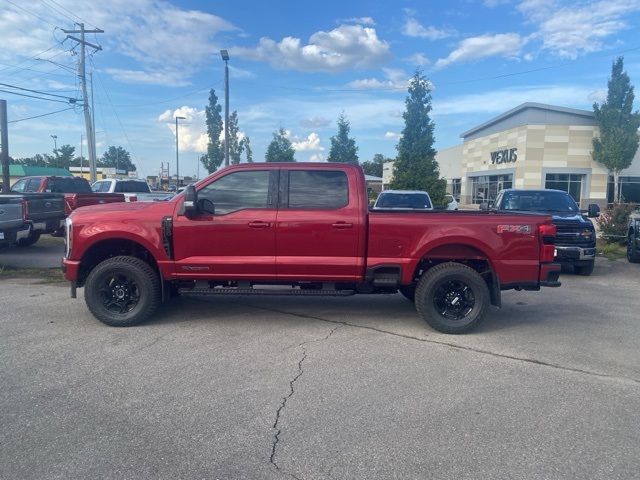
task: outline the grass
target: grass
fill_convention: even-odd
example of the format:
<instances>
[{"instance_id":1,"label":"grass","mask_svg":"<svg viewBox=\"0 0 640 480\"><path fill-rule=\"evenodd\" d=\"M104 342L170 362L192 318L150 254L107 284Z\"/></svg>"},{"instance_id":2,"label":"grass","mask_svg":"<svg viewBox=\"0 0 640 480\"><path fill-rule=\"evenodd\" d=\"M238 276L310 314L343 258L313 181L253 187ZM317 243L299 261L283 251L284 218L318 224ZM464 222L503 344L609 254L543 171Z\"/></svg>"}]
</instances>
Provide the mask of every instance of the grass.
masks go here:
<instances>
[{"instance_id":1,"label":"grass","mask_svg":"<svg viewBox=\"0 0 640 480\"><path fill-rule=\"evenodd\" d=\"M610 260L616 260L621 259L626 257L626 246L618 243L606 243L601 239L597 240L596 250L598 255L603 256Z\"/></svg>"},{"instance_id":2,"label":"grass","mask_svg":"<svg viewBox=\"0 0 640 480\"><path fill-rule=\"evenodd\" d=\"M66 282L62 274L61 268L17 268L5 266L0 266L0 280L9 279L30 279L39 280L37 283L43 284L48 283L59 283Z\"/></svg>"}]
</instances>

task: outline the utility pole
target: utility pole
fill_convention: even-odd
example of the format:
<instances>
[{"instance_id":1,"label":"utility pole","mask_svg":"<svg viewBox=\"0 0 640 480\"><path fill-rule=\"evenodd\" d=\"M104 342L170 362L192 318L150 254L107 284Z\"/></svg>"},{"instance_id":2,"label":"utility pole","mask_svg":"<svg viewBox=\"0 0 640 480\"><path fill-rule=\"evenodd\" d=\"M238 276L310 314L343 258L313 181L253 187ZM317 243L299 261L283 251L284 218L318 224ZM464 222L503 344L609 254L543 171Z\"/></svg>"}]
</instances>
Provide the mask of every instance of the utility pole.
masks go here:
<instances>
[{"instance_id":1,"label":"utility pole","mask_svg":"<svg viewBox=\"0 0 640 480\"><path fill-rule=\"evenodd\" d=\"M86 134L88 142L91 183L96 181L96 164L95 139L93 131L92 113L90 110L87 89L85 61L86 53L86 46L89 46L97 51L102 50L101 46L90 43L85 40L85 33L104 33L102 29L86 30L83 23L79 23L80 30L61 30L65 33L70 34L80 34L80 39L71 35L67 35L68 38L77 42L80 46L80 58L78 64L78 73L81 83L83 98L83 109L84 113Z\"/></svg>"},{"instance_id":2,"label":"utility pole","mask_svg":"<svg viewBox=\"0 0 640 480\"><path fill-rule=\"evenodd\" d=\"M80 176L84 178L83 173L83 135L81 132L80 139Z\"/></svg>"},{"instance_id":3,"label":"utility pole","mask_svg":"<svg viewBox=\"0 0 640 480\"><path fill-rule=\"evenodd\" d=\"M8 148L8 129L7 108L7 104L6 100L0 100L0 137L1 155L3 188L3 193L9 193L10 191L9 157Z\"/></svg>"},{"instance_id":4,"label":"utility pole","mask_svg":"<svg viewBox=\"0 0 640 480\"><path fill-rule=\"evenodd\" d=\"M56 158L56 167L59 167L58 155L57 148L57 135L50 135L54 142L54 150L53 152Z\"/></svg>"},{"instance_id":5,"label":"utility pole","mask_svg":"<svg viewBox=\"0 0 640 480\"><path fill-rule=\"evenodd\" d=\"M91 102L92 124L92 141L94 154L97 162L96 140L95 117L96 117L95 112L94 103L93 80L93 71L88 74L90 75L91 97Z\"/></svg>"},{"instance_id":6,"label":"utility pole","mask_svg":"<svg viewBox=\"0 0 640 480\"><path fill-rule=\"evenodd\" d=\"M225 143L225 166L229 166L229 74L228 65L229 55L227 50L221 50L220 52L225 64L225 111L224 133Z\"/></svg>"}]
</instances>

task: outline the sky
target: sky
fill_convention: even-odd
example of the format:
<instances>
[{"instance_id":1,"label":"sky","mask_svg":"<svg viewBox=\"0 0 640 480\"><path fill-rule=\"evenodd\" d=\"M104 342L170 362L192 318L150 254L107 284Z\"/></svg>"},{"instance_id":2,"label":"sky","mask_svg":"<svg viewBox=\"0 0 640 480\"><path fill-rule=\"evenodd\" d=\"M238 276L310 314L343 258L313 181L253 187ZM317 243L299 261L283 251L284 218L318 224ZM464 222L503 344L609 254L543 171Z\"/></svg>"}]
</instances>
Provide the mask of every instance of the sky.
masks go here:
<instances>
[{"instance_id":1,"label":"sky","mask_svg":"<svg viewBox=\"0 0 640 480\"><path fill-rule=\"evenodd\" d=\"M640 83L640 0L563 1L559 0L339 1L219 1L109 0L101 3L78 0L0 0L0 30L4 42L0 52L0 84L0 89L56 100L35 99L0 91L0 97L8 100L10 156L18 158L54 150L51 135L57 135L57 144L72 144L79 150L85 123L81 107L70 108L65 98L81 98L76 70L77 46L61 29L74 29L74 22L84 22L86 27L104 29L104 33L87 35L87 40L103 47L89 56L87 71L93 71L97 151L100 156L109 145L120 145L129 151L141 175L157 175L162 162L170 162L170 172L175 173L175 115L184 116L179 129L180 175L196 175L199 155L206 150L205 108L210 87L224 104L224 64L218 51L228 49L230 56L230 110L237 110L241 134L250 137L255 161L262 161L273 132L282 127L289 133L298 161L326 161L339 114L347 116L359 149L360 161L370 160L376 152L392 158L403 124L402 116L408 78L420 67L432 84L436 148L442 149L461 143L459 134L524 102L537 102L591 110L593 102L604 100L612 61L622 54L633 85ZM14 88L20 87L50 94L46 96ZM67 109L58 113L31 119L27 118Z\"/></svg>"}]
</instances>

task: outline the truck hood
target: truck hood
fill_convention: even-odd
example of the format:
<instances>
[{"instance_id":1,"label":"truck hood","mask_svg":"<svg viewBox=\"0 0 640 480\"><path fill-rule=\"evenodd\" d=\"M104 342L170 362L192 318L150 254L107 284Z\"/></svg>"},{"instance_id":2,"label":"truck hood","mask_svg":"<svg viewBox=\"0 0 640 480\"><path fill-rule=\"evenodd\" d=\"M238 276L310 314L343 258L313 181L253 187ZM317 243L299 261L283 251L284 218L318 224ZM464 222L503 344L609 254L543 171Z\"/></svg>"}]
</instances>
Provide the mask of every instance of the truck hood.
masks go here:
<instances>
[{"instance_id":1,"label":"truck hood","mask_svg":"<svg viewBox=\"0 0 640 480\"><path fill-rule=\"evenodd\" d=\"M74 220L83 220L94 221L99 218L107 217L111 218L116 217L124 218L128 215L135 215L143 212L148 213L154 213L153 210L157 210L158 215L169 215L173 212L174 206L174 202L159 201L157 202L120 202L80 207L72 212L71 217Z\"/></svg>"}]
</instances>

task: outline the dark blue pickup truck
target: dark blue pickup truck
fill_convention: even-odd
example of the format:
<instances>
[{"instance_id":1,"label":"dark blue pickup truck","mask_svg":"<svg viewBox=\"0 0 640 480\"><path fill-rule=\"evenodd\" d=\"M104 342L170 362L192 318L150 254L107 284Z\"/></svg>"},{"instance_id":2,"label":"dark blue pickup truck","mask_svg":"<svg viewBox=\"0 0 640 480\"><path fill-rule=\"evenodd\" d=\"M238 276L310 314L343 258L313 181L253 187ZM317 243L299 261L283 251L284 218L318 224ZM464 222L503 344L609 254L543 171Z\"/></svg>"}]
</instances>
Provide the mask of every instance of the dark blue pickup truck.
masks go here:
<instances>
[{"instance_id":1,"label":"dark blue pickup truck","mask_svg":"<svg viewBox=\"0 0 640 480\"><path fill-rule=\"evenodd\" d=\"M493 209L497 211L507 211L528 212L551 215L558 232L555 239L556 251L555 261L562 264L573 266L575 273L587 276L593 272L596 250L596 238L594 226L589 219L597 217L600 210L597 204L589 205L587 217L582 213L574 200L567 192L547 189L533 190L507 189L500 192L496 198ZM482 203L481 209L486 210L492 206Z\"/></svg>"}]
</instances>

